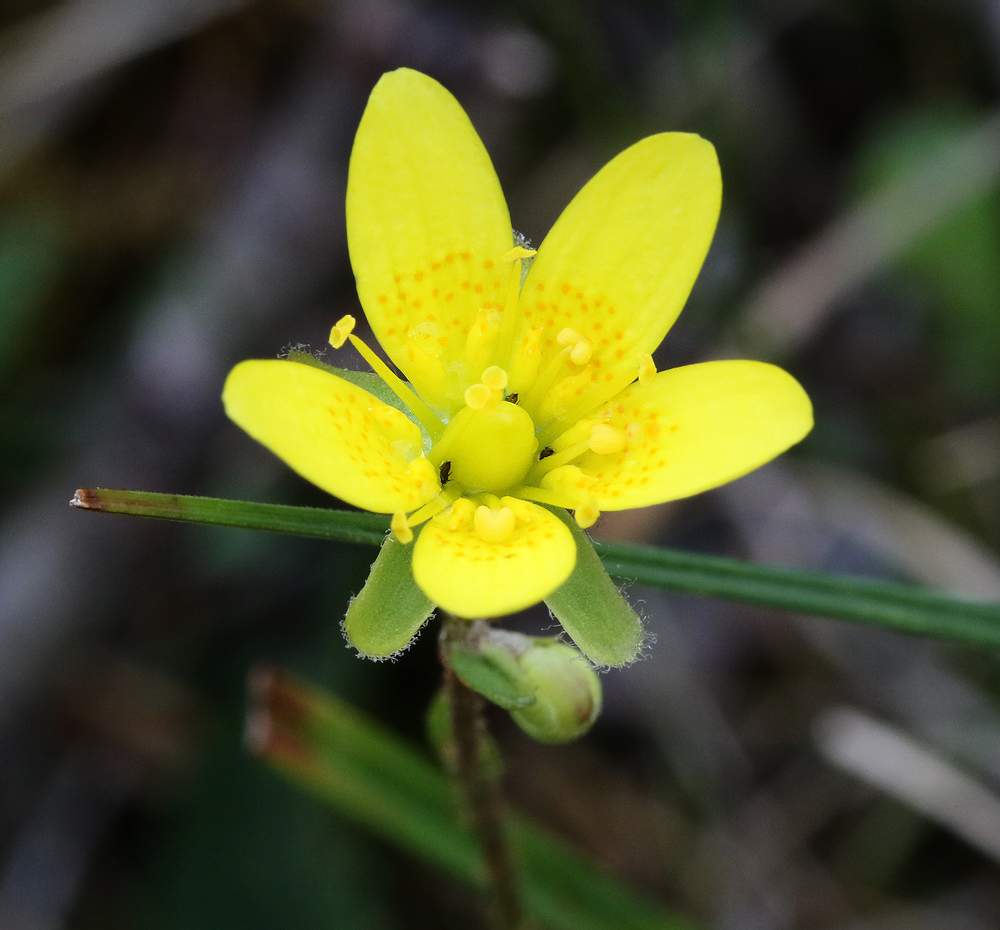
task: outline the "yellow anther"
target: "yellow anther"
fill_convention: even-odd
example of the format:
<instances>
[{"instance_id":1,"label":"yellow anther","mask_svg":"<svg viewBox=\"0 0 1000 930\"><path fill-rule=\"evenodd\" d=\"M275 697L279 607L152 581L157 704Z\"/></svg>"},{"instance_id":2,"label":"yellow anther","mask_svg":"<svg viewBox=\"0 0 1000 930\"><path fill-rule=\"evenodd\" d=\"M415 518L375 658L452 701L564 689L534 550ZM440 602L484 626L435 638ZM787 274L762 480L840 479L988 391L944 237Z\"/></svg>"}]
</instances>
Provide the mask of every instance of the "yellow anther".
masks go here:
<instances>
[{"instance_id":1,"label":"yellow anther","mask_svg":"<svg viewBox=\"0 0 1000 930\"><path fill-rule=\"evenodd\" d=\"M397 512L393 514L390 525L391 531L396 540L404 545L410 543L413 538L413 533L411 529L405 513Z\"/></svg>"},{"instance_id":2,"label":"yellow anther","mask_svg":"<svg viewBox=\"0 0 1000 930\"><path fill-rule=\"evenodd\" d=\"M647 386L653 382L657 372L652 356L648 355L640 357L638 369L638 381L641 386Z\"/></svg>"},{"instance_id":3,"label":"yellow anther","mask_svg":"<svg viewBox=\"0 0 1000 930\"><path fill-rule=\"evenodd\" d=\"M503 255L502 260L507 261L511 261L533 257L537 250L530 249L520 246L516 246Z\"/></svg>"},{"instance_id":4,"label":"yellow anther","mask_svg":"<svg viewBox=\"0 0 1000 930\"><path fill-rule=\"evenodd\" d=\"M476 510L474 516L474 528L477 535L486 542L493 543L502 543L511 536L515 528L515 516L513 510L509 507L505 506L495 510L481 504Z\"/></svg>"},{"instance_id":5,"label":"yellow anther","mask_svg":"<svg viewBox=\"0 0 1000 930\"><path fill-rule=\"evenodd\" d=\"M332 327L329 338L330 345L335 349L341 348L344 344L349 336L353 331L356 321L354 317L350 315L345 315Z\"/></svg>"},{"instance_id":6,"label":"yellow anther","mask_svg":"<svg viewBox=\"0 0 1000 930\"><path fill-rule=\"evenodd\" d=\"M509 380L507 372L501 367L494 365L484 370L481 380L483 384L492 389L498 391L503 391L506 387Z\"/></svg>"},{"instance_id":7,"label":"yellow anther","mask_svg":"<svg viewBox=\"0 0 1000 930\"><path fill-rule=\"evenodd\" d=\"M600 455L614 454L624 450L626 443L626 435L620 430L605 423L599 423L594 425L591 430L589 444L592 451Z\"/></svg>"},{"instance_id":8,"label":"yellow anther","mask_svg":"<svg viewBox=\"0 0 1000 930\"><path fill-rule=\"evenodd\" d=\"M591 343L588 340L580 338L575 344L570 352L570 358L576 365L585 365L591 358L593 351Z\"/></svg>"},{"instance_id":9,"label":"yellow anther","mask_svg":"<svg viewBox=\"0 0 1000 930\"><path fill-rule=\"evenodd\" d=\"M492 389L483 383L476 383L467 388L464 394L464 399L467 406L472 409L482 409L489 405L490 401L497 397L497 392Z\"/></svg>"},{"instance_id":10,"label":"yellow anther","mask_svg":"<svg viewBox=\"0 0 1000 930\"><path fill-rule=\"evenodd\" d=\"M559 345L566 346L574 345L582 340L582 336L574 329L566 327L557 334L556 340Z\"/></svg>"},{"instance_id":11,"label":"yellow anther","mask_svg":"<svg viewBox=\"0 0 1000 930\"><path fill-rule=\"evenodd\" d=\"M596 477L587 474L577 465L564 465L544 475L541 481L541 487L569 496L574 502L571 506L580 506L582 501L590 498L586 490L598 481Z\"/></svg>"},{"instance_id":12,"label":"yellow anther","mask_svg":"<svg viewBox=\"0 0 1000 930\"><path fill-rule=\"evenodd\" d=\"M600 512L595 503L591 500L576 508L574 512L574 517L579 526L584 529L588 528L594 524L600 516Z\"/></svg>"},{"instance_id":13,"label":"yellow anther","mask_svg":"<svg viewBox=\"0 0 1000 930\"><path fill-rule=\"evenodd\" d=\"M439 471L426 456L420 455L411 460L405 469L408 481L422 489L426 487L435 488L439 485Z\"/></svg>"}]
</instances>

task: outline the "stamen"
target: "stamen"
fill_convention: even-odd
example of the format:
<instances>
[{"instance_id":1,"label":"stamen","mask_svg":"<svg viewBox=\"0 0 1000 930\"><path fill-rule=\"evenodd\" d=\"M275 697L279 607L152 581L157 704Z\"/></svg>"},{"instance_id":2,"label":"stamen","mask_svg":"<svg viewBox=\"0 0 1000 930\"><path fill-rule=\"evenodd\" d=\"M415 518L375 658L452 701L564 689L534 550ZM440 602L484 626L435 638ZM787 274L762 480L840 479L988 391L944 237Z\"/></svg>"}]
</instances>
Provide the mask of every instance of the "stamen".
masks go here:
<instances>
[{"instance_id":1,"label":"stamen","mask_svg":"<svg viewBox=\"0 0 1000 930\"><path fill-rule=\"evenodd\" d=\"M502 259L512 263L500 324L500 330L494 350L494 360L504 362L511 358L512 344L519 317L517 311L522 281L522 259L532 257L536 252L518 245L503 255Z\"/></svg>"},{"instance_id":2,"label":"stamen","mask_svg":"<svg viewBox=\"0 0 1000 930\"><path fill-rule=\"evenodd\" d=\"M593 352L593 346L588 340L580 338L574 345L570 353L570 358L575 364L583 366L591 359Z\"/></svg>"},{"instance_id":3,"label":"stamen","mask_svg":"<svg viewBox=\"0 0 1000 930\"><path fill-rule=\"evenodd\" d=\"M341 348L354 329L356 322L355 318L350 315L345 315L332 327L329 338L330 345L335 349Z\"/></svg>"},{"instance_id":4,"label":"stamen","mask_svg":"<svg viewBox=\"0 0 1000 930\"><path fill-rule=\"evenodd\" d=\"M602 455L614 454L623 451L626 445L626 435L621 431L605 423L596 423L591 430L589 442L591 450L596 453Z\"/></svg>"},{"instance_id":5,"label":"stamen","mask_svg":"<svg viewBox=\"0 0 1000 930\"><path fill-rule=\"evenodd\" d=\"M450 531L455 531L461 528L468 520L473 513L476 506L472 501L465 497L461 497L452 504L450 513L447 518L447 526Z\"/></svg>"},{"instance_id":6,"label":"stamen","mask_svg":"<svg viewBox=\"0 0 1000 930\"><path fill-rule=\"evenodd\" d=\"M533 257L537 250L531 249L519 245L514 247L502 256L502 260L507 261L514 261Z\"/></svg>"},{"instance_id":7,"label":"stamen","mask_svg":"<svg viewBox=\"0 0 1000 930\"><path fill-rule=\"evenodd\" d=\"M511 536L515 528L515 516L513 511L510 507L506 506L494 510L487 506L479 505L474 514L474 528L477 535L486 542L493 543L502 543Z\"/></svg>"},{"instance_id":8,"label":"stamen","mask_svg":"<svg viewBox=\"0 0 1000 930\"><path fill-rule=\"evenodd\" d=\"M390 525L391 532L397 541L405 545L410 543L414 537L406 516L404 512L397 512L393 514Z\"/></svg>"},{"instance_id":9,"label":"stamen","mask_svg":"<svg viewBox=\"0 0 1000 930\"><path fill-rule=\"evenodd\" d=\"M530 486L522 486L510 492L511 496L522 499L570 510L576 507L579 502L574 496L549 489Z\"/></svg>"},{"instance_id":10,"label":"stamen","mask_svg":"<svg viewBox=\"0 0 1000 930\"><path fill-rule=\"evenodd\" d=\"M507 385L509 380L507 372L499 366L493 365L484 370L481 379L483 384L492 389L502 392Z\"/></svg>"},{"instance_id":11,"label":"stamen","mask_svg":"<svg viewBox=\"0 0 1000 930\"><path fill-rule=\"evenodd\" d=\"M561 330L557 335L556 339L557 343L563 346L567 346L574 345L582 339L581 335L574 329L568 327Z\"/></svg>"},{"instance_id":12,"label":"stamen","mask_svg":"<svg viewBox=\"0 0 1000 930\"><path fill-rule=\"evenodd\" d=\"M579 507L574 512L574 517L579 526L583 529L588 528L594 524L600 516L600 511L592 500L591 500Z\"/></svg>"},{"instance_id":13,"label":"stamen","mask_svg":"<svg viewBox=\"0 0 1000 930\"><path fill-rule=\"evenodd\" d=\"M501 314L499 310L491 308L479 308L465 340L464 357L467 361L481 360L483 362L489 360L495 351L497 338L501 327Z\"/></svg>"},{"instance_id":14,"label":"stamen","mask_svg":"<svg viewBox=\"0 0 1000 930\"><path fill-rule=\"evenodd\" d=\"M536 381L541 361L541 343L544 331L537 328L530 331L521 338L520 344L516 351L512 351L510 358L511 372L511 381L519 387L519 397L527 397L528 387Z\"/></svg>"},{"instance_id":15,"label":"stamen","mask_svg":"<svg viewBox=\"0 0 1000 930\"><path fill-rule=\"evenodd\" d=\"M495 391L482 382L469 386L464 393L464 399L467 406L472 409L476 410L485 408L496 396Z\"/></svg>"},{"instance_id":16,"label":"stamen","mask_svg":"<svg viewBox=\"0 0 1000 930\"><path fill-rule=\"evenodd\" d=\"M406 469L407 480L422 488L426 486L434 487L439 481L439 472L429 458L423 455L419 455L408 462Z\"/></svg>"},{"instance_id":17,"label":"stamen","mask_svg":"<svg viewBox=\"0 0 1000 930\"><path fill-rule=\"evenodd\" d=\"M532 411L537 411L541 406L543 401L564 370L566 361L572 350L573 346L566 346L553 356L541 372L534 378L526 392L522 393L522 405Z\"/></svg>"},{"instance_id":18,"label":"stamen","mask_svg":"<svg viewBox=\"0 0 1000 930\"><path fill-rule=\"evenodd\" d=\"M573 445L565 449L547 456L534 464L528 475L528 481L539 481L555 469L567 465L587 452L592 451L590 438L584 441Z\"/></svg>"},{"instance_id":19,"label":"stamen","mask_svg":"<svg viewBox=\"0 0 1000 930\"><path fill-rule=\"evenodd\" d=\"M415 527L425 522L444 510L455 501L458 496L456 492L444 490L433 499L409 515L407 522L408 527Z\"/></svg>"},{"instance_id":20,"label":"stamen","mask_svg":"<svg viewBox=\"0 0 1000 930\"><path fill-rule=\"evenodd\" d=\"M573 507L579 507L584 499L589 499L589 489L599 481L595 476L586 474L578 465L567 465L543 477L542 487L572 496L574 502Z\"/></svg>"},{"instance_id":21,"label":"stamen","mask_svg":"<svg viewBox=\"0 0 1000 930\"><path fill-rule=\"evenodd\" d=\"M583 511L584 516L596 514L597 510L589 489L599 480L595 477L584 473L578 466L567 465L543 476L540 488L529 484L511 493L520 498L576 511Z\"/></svg>"},{"instance_id":22,"label":"stamen","mask_svg":"<svg viewBox=\"0 0 1000 930\"><path fill-rule=\"evenodd\" d=\"M410 410L433 439L439 437L444 427L441 421L404 381L393 373L383 361L358 337L348 333L347 337L373 370Z\"/></svg>"},{"instance_id":23,"label":"stamen","mask_svg":"<svg viewBox=\"0 0 1000 930\"><path fill-rule=\"evenodd\" d=\"M640 357L638 368L638 381L641 386L649 386L653 381L657 373L656 367L651 355L645 355Z\"/></svg>"}]
</instances>

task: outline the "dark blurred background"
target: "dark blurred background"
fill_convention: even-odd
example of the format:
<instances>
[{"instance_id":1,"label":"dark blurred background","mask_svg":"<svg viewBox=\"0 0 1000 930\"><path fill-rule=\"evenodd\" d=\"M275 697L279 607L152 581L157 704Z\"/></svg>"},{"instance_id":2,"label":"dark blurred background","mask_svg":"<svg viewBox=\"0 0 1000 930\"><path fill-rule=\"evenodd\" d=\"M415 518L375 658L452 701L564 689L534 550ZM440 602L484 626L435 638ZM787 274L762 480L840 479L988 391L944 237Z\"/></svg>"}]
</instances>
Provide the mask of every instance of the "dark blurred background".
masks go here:
<instances>
[{"instance_id":1,"label":"dark blurred background","mask_svg":"<svg viewBox=\"0 0 1000 930\"><path fill-rule=\"evenodd\" d=\"M595 535L926 584L974 598L1000 599L1000 4L994 0L612 0L471 3L394 0L6 0L0 10L0 920L3 930L415 928L476 925L468 893L300 796L243 751L245 673L257 663L283 664L325 686L417 741L438 674L431 632L397 663L365 664L345 648L337 625L374 551L232 530L194 528L69 510L75 487L116 487L328 506L326 499L224 419L218 395L227 369L243 357L272 357L292 343L322 347L332 321L357 307L344 239L345 169L357 120L378 75L402 64L427 71L458 95L491 151L518 229L537 243L579 186L611 156L642 136L669 129L700 132L718 146L726 188L720 230L688 307L657 357L659 367L736 355L778 361L804 382L816 405L817 429L794 453L729 487L677 504L605 517ZM567 749L536 746L498 716L510 797L650 897L725 930L986 930L1000 925L1000 689L995 655L828 622L633 588L629 592L658 641L642 663L604 676L607 710L593 734ZM520 621L526 630L548 625L541 613Z\"/></svg>"}]
</instances>

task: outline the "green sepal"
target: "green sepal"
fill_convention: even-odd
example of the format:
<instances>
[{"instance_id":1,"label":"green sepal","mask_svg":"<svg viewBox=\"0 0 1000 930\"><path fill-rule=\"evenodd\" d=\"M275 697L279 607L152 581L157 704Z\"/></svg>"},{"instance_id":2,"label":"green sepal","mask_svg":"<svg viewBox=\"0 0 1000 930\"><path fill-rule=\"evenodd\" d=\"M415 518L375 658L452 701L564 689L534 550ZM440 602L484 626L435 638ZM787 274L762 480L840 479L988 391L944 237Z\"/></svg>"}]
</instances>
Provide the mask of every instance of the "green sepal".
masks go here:
<instances>
[{"instance_id":1,"label":"green sepal","mask_svg":"<svg viewBox=\"0 0 1000 930\"><path fill-rule=\"evenodd\" d=\"M349 644L365 657L378 660L392 657L406 648L434 610L434 604L414 582L411 565L413 548L412 543L403 545L391 536L387 536L373 565L367 581L359 594L350 603L342 628Z\"/></svg>"},{"instance_id":2,"label":"green sepal","mask_svg":"<svg viewBox=\"0 0 1000 930\"><path fill-rule=\"evenodd\" d=\"M550 508L570 529L577 546L577 563L569 579L546 599L546 604L579 649L598 667L615 667L625 665L637 658L645 639L645 631L639 618L608 575L589 538L565 510Z\"/></svg>"},{"instance_id":3,"label":"green sepal","mask_svg":"<svg viewBox=\"0 0 1000 930\"><path fill-rule=\"evenodd\" d=\"M284 357L290 361L311 366L332 374L368 392L384 403L400 411L419 426L420 424L409 409L381 377L373 372L343 369L327 364L312 353L299 348L289 348Z\"/></svg>"},{"instance_id":4,"label":"green sepal","mask_svg":"<svg viewBox=\"0 0 1000 930\"><path fill-rule=\"evenodd\" d=\"M495 704L507 710L526 707L534 702L533 690L520 669L517 655L503 645L473 634L465 640L446 644L449 664L454 672L465 685ZM495 629L493 637L514 637L519 635ZM525 647L518 645L518 651L523 651Z\"/></svg>"}]
</instances>

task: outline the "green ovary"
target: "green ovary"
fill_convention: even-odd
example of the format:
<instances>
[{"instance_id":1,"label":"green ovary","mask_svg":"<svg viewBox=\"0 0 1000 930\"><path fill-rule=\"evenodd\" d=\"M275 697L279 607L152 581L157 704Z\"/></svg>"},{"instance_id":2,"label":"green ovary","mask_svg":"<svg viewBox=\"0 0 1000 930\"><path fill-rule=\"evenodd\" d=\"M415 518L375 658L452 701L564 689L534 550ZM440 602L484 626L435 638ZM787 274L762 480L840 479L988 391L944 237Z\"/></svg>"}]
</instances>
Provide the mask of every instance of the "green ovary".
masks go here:
<instances>
[{"instance_id":1,"label":"green ovary","mask_svg":"<svg viewBox=\"0 0 1000 930\"><path fill-rule=\"evenodd\" d=\"M507 401L476 409L466 407L457 414L448 425L432 457L451 462L450 479L456 481L466 493L483 491L498 495L521 484L534 461L538 447L533 420L523 409Z\"/></svg>"}]
</instances>

